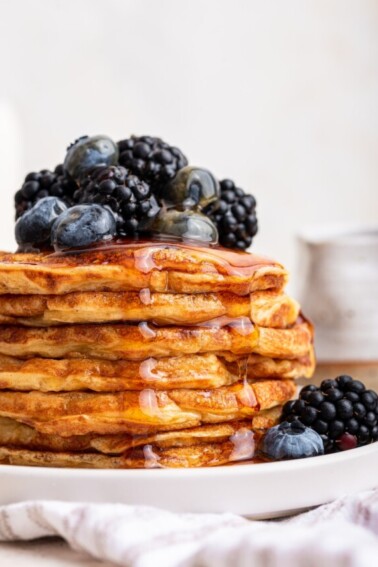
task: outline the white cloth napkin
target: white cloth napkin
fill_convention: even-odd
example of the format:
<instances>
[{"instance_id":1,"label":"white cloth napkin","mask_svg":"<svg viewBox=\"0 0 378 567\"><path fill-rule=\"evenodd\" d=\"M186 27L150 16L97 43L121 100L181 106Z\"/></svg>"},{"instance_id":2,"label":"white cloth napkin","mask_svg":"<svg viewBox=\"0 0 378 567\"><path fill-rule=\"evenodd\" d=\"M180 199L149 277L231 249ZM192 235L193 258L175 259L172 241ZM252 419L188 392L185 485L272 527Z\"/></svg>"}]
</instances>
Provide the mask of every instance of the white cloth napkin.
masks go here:
<instances>
[{"instance_id":1,"label":"white cloth napkin","mask_svg":"<svg viewBox=\"0 0 378 567\"><path fill-rule=\"evenodd\" d=\"M0 541L27 540L47 536L61 536L76 550L87 552L93 557L129 567L354 567L378 567L378 489L336 501L301 515L282 521L252 521L230 514L179 514L153 508L108 504L67 503L56 501L33 501L0 507Z\"/></svg>"}]
</instances>

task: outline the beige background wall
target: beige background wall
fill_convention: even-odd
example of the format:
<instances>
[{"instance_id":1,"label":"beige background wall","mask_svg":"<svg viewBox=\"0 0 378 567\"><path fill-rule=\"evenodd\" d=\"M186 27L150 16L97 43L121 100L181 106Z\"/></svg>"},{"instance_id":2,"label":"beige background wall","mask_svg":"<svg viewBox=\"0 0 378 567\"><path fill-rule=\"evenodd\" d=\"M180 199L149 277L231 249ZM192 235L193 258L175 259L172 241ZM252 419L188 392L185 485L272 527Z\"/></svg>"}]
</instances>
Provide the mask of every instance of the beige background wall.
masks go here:
<instances>
[{"instance_id":1,"label":"beige background wall","mask_svg":"<svg viewBox=\"0 0 378 567\"><path fill-rule=\"evenodd\" d=\"M54 165L63 159L64 148L72 139L86 133L107 133L117 139L132 133L160 135L183 149L193 163L211 168L219 177L229 176L258 197L260 229L254 248L277 257L291 268L296 265L294 235L304 224L331 221L378 221L378 3L373 0L37 0L0 0L0 181L1 185L0 246L13 247L13 194L28 171Z\"/></svg>"}]
</instances>

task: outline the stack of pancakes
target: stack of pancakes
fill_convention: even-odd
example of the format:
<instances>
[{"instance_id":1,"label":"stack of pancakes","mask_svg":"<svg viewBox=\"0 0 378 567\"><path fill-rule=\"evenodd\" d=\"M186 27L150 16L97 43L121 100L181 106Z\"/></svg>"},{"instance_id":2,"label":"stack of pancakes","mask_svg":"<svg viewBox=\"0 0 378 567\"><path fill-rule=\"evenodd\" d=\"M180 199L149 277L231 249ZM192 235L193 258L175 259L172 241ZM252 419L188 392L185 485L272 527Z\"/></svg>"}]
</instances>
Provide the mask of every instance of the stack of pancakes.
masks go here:
<instances>
[{"instance_id":1,"label":"stack of pancakes","mask_svg":"<svg viewBox=\"0 0 378 567\"><path fill-rule=\"evenodd\" d=\"M283 404L296 394L295 378L312 376L314 364L312 327L300 314L298 303L283 293L288 275L282 266L268 259L251 254L164 242L129 242L97 247L90 250L63 254L0 254L0 461L4 463L46 466L112 468L213 466L253 458L261 435L278 420Z\"/></svg>"}]
</instances>

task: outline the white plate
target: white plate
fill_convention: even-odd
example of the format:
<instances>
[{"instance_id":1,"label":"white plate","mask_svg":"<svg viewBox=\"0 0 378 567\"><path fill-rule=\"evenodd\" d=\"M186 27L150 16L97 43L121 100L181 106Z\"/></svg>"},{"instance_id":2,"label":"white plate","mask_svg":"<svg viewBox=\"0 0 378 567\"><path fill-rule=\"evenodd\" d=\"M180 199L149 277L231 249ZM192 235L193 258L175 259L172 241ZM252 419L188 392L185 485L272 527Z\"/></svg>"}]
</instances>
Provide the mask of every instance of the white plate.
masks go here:
<instances>
[{"instance_id":1,"label":"white plate","mask_svg":"<svg viewBox=\"0 0 378 567\"><path fill-rule=\"evenodd\" d=\"M42 499L72 501L111 502L157 506L174 511L199 512L231 512L255 518L278 517L324 503L353 492L377 486L378 454L378 443L337 454L293 461L196 469L112 470L38 468L0 465L0 505L32 499Z\"/></svg>"}]
</instances>

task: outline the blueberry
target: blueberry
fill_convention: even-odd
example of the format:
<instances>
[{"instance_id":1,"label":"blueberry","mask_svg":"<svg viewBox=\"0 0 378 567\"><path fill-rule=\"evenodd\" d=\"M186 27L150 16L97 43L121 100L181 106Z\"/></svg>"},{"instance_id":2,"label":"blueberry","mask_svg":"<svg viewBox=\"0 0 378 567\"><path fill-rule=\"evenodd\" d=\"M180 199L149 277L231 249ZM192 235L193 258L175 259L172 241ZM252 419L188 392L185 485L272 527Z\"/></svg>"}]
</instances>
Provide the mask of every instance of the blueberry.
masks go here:
<instances>
[{"instance_id":1,"label":"blueberry","mask_svg":"<svg viewBox=\"0 0 378 567\"><path fill-rule=\"evenodd\" d=\"M70 177L79 182L85 175L98 166L109 166L117 163L119 153L117 144L107 136L98 135L96 136L84 136L80 138L69 147L64 162L64 170L68 173Z\"/></svg>"},{"instance_id":2,"label":"blueberry","mask_svg":"<svg viewBox=\"0 0 378 567\"><path fill-rule=\"evenodd\" d=\"M219 184L211 172L206 169L190 166L186 166L178 171L173 180L166 185L162 192L161 197L165 202L176 205L180 205L185 209L202 209L220 198L220 189ZM244 209L241 211L237 211L238 216L243 213Z\"/></svg>"},{"instance_id":3,"label":"blueberry","mask_svg":"<svg viewBox=\"0 0 378 567\"><path fill-rule=\"evenodd\" d=\"M49 242L52 226L58 216L68 209L62 200L55 197L45 197L40 200L28 211L19 218L15 227L15 235L17 243L24 249L30 248L36 245ZM33 181L28 182L33 184Z\"/></svg>"},{"instance_id":4,"label":"blueberry","mask_svg":"<svg viewBox=\"0 0 378 567\"><path fill-rule=\"evenodd\" d=\"M67 210L61 214L54 224L52 230L51 241L56 250L87 246L99 241L111 238L116 232L116 221L112 213L108 208L95 204L88 205L77 205Z\"/></svg>"},{"instance_id":5,"label":"blueberry","mask_svg":"<svg viewBox=\"0 0 378 567\"><path fill-rule=\"evenodd\" d=\"M173 209L166 210L162 209L158 216L153 219L151 223L148 223L148 230L163 235L171 236L179 238L204 242L214 244L218 243L218 231L210 219L200 213L188 210L184 211L180 211Z\"/></svg>"},{"instance_id":6,"label":"blueberry","mask_svg":"<svg viewBox=\"0 0 378 567\"><path fill-rule=\"evenodd\" d=\"M290 423L284 422L269 429L263 438L261 446L261 452L269 458L276 460L301 458L314 456L324 454L324 449L323 440L317 432L297 421Z\"/></svg>"}]
</instances>

